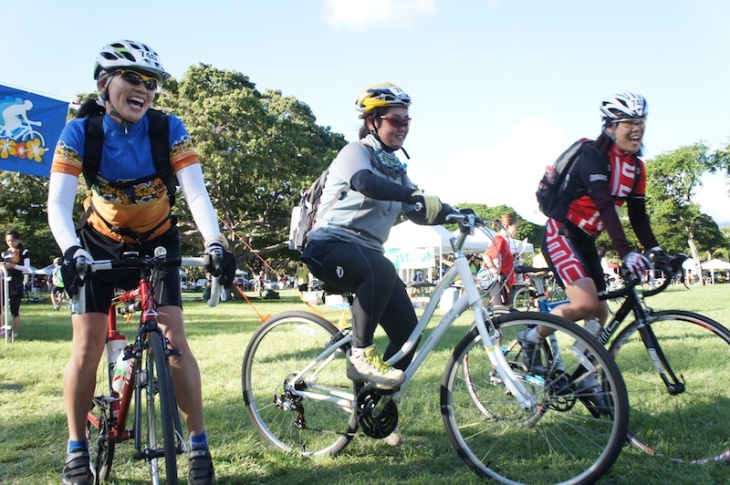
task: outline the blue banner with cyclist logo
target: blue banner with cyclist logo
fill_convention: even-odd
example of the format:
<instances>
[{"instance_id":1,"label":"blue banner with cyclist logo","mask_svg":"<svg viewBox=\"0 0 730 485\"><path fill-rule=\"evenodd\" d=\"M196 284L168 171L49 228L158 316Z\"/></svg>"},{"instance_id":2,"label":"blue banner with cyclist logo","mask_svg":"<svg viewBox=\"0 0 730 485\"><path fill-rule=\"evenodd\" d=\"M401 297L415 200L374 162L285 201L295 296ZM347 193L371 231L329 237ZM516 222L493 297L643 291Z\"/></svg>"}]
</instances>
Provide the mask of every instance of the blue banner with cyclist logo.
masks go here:
<instances>
[{"instance_id":1,"label":"blue banner with cyclist logo","mask_svg":"<svg viewBox=\"0 0 730 485\"><path fill-rule=\"evenodd\" d=\"M56 143L65 124L69 103L67 102L0 84L0 170L14 171L26 174L49 177L52 158Z\"/></svg>"}]
</instances>

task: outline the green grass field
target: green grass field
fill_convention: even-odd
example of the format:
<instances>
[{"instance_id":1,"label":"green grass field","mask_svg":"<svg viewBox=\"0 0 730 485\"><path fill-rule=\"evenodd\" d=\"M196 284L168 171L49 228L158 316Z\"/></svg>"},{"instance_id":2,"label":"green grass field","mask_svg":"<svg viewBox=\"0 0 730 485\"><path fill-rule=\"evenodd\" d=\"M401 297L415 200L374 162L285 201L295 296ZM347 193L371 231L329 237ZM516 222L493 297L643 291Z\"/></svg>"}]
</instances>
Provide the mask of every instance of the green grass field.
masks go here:
<instances>
[{"instance_id":1,"label":"green grass field","mask_svg":"<svg viewBox=\"0 0 730 485\"><path fill-rule=\"evenodd\" d=\"M259 313L264 316L294 309L307 309L293 290L284 290L281 300L261 300L249 293L255 308L240 300L224 303L211 310L200 300L185 302L188 337L201 366L206 422L220 484L392 484L464 484L481 482L457 456L446 437L439 410L438 392L443 371L450 349L460 340L469 322L465 321L455 326L437 351L432 354L399 400L400 427L405 439L403 446L395 448L359 434L339 456L308 459L287 455L266 446L253 428L244 409L241 393L241 366L244 349L252 333L260 323ZM49 301L25 304L21 307L22 325L20 340L7 345L0 340L0 483L36 485L59 483L67 436L61 386L62 373L70 351L70 320L68 312L53 312ZM730 470L729 464L687 466L648 456L627 446L612 469L600 482L606 484L704 484L727 483ZM650 301L655 309L676 308L700 312L725 324L730 324L730 284L703 288L672 288ZM149 484L145 464L132 460L133 444L124 443L117 445L111 484ZM330 320L339 321L343 310L318 307ZM128 335L133 333L134 325L122 324L119 329ZM186 472L186 459L180 458L181 478ZM725 388L729 376L716 376Z\"/></svg>"}]
</instances>

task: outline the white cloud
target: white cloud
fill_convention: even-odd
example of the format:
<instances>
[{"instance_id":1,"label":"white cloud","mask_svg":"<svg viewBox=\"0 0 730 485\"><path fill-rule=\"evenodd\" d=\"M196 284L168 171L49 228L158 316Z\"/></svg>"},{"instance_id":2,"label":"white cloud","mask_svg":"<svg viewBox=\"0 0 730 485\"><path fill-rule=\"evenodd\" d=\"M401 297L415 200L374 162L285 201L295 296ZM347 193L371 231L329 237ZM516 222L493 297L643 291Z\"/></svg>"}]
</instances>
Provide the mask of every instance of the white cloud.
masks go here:
<instances>
[{"instance_id":1,"label":"white cloud","mask_svg":"<svg viewBox=\"0 0 730 485\"><path fill-rule=\"evenodd\" d=\"M329 25L338 30L364 31L371 27L387 27L408 25L413 23L423 16L435 14L436 10L436 0L323 0L323 18Z\"/></svg>"},{"instance_id":2,"label":"white cloud","mask_svg":"<svg viewBox=\"0 0 730 485\"><path fill-rule=\"evenodd\" d=\"M479 203L491 206L505 204L514 208L522 217L537 223L544 223L546 218L539 212L535 197L535 191L546 166L552 163L567 147L564 134L558 127L539 117L522 118L513 128L510 136L493 144L474 149L455 152L451 158L441 165L441 170L425 171L421 172L417 182L423 187L439 187L431 192L437 193L444 201L454 204L463 203ZM455 171L447 174L443 172L443 167L458 167ZM449 176L460 176L461 180L452 180ZM448 183L444 183L445 177L449 177Z\"/></svg>"}]
</instances>

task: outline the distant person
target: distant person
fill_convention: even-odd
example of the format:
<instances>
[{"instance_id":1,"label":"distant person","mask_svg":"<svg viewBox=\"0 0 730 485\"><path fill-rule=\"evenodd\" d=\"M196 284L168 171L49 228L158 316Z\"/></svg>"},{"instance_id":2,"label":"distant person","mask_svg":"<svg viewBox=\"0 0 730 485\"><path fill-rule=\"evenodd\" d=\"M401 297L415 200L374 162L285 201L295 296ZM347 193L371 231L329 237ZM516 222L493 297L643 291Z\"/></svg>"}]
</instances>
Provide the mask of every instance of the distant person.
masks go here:
<instances>
[{"instance_id":1,"label":"distant person","mask_svg":"<svg viewBox=\"0 0 730 485\"><path fill-rule=\"evenodd\" d=\"M309 271L304 262L299 262L297 267L295 275L297 285L299 293L303 293L308 290L309 280Z\"/></svg>"},{"instance_id":2,"label":"distant person","mask_svg":"<svg viewBox=\"0 0 730 485\"><path fill-rule=\"evenodd\" d=\"M30 251L23 243L19 232L15 230L6 231L5 240L8 248L2 252L0 265L5 269L10 279L8 282L8 295L3 295L5 286L6 285L0 284L0 316L0 323L4 324L4 314L8 309L4 307L5 303L9 302L10 315L12 316L12 325L13 339L18 338L21 322L19 311L24 293L24 272L31 272L31 266ZM0 329L0 332L4 338L6 329Z\"/></svg>"},{"instance_id":3,"label":"distant person","mask_svg":"<svg viewBox=\"0 0 730 485\"><path fill-rule=\"evenodd\" d=\"M51 301L55 311L60 311L65 295L65 286L63 282L62 272L63 258L57 257L54 261L54 267L52 275Z\"/></svg>"},{"instance_id":4,"label":"distant person","mask_svg":"<svg viewBox=\"0 0 730 485\"><path fill-rule=\"evenodd\" d=\"M494 237L492 242L483 255L483 267L489 271L500 283L492 287L490 294L491 298L490 303L494 306L509 306L511 290L516 281L516 274L514 270L514 256L510 242L515 236L518 230L518 223L514 214L505 214L495 221L495 226L499 232Z\"/></svg>"}]
</instances>

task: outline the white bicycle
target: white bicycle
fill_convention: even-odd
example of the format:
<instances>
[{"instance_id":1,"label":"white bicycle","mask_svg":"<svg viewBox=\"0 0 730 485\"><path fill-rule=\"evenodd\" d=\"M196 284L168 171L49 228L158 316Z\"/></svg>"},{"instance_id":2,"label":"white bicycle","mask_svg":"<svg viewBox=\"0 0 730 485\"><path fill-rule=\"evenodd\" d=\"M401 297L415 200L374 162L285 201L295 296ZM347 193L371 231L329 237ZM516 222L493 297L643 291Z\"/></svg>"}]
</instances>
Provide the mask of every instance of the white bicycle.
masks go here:
<instances>
[{"instance_id":1,"label":"white bicycle","mask_svg":"<svg viewBox=\"0 0 730 485\"><path fill-rule=\"evenodd\" d=\"M629 409L625 385L614 361L598 342L575 323L548 314L524 312L492 316L483 307L481 290L474 280L461 247L475 228L483 230L483 221L472 214L456 214L449 217L460 225L460 235L452 241L455 262L438 284L411 337L390 361L391 365L409 352L424 334L444 291L460 276L464 286L463 294L428 334L405 371L403 390L457 318L467 310L473 314L473 323L448 360L442 380L440 396L442 417L449 439L459 455L477 474L506 483L590 483L602 476L616 460L626 439ZM268 443L283 450L307 456L338 453L348 445L359 429L372 438L383 438L392 432L398 423L398 392L387 394L347 379L345 354L351 345L349 329L340 329L322 317L302 310L280 313L259 327L246 348L243 364L242 381L244 404L258 432ZM526 367L516 334L522 329L536 325L547 326L555 331L540 349L541 363ZM600 384L601 405L595 402L595 389L589 393L586 383L597 376ZM586 354L570 351L576 341L589 350Z\"/></svg>"}]
</instances>

